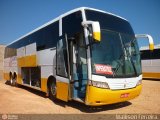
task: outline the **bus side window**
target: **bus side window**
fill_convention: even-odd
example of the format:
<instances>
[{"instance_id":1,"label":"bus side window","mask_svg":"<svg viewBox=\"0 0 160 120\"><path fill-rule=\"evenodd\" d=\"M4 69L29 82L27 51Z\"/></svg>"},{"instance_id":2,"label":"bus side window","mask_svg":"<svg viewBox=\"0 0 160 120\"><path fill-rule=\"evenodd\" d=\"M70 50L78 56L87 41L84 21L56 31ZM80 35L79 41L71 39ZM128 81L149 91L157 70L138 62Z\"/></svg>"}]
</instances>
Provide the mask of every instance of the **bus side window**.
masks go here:
<instances>
[{"instance_id":1,"label":"bus side window","mask_svg":"<svg viewBox=\"0 0 160 120\"><path fill-rule=\"evenodd\" d=\"M56 57L57 61L57 65L56 63L57 66L56 67L57 75L64 77L68 77L68 73L67 72L68 68L66 67L68 67L67 62L68 64L67 59L67 51L66 46L65 39L62 39L58 41L57 46L57 59Z\"/></svg>"}]
</instances>

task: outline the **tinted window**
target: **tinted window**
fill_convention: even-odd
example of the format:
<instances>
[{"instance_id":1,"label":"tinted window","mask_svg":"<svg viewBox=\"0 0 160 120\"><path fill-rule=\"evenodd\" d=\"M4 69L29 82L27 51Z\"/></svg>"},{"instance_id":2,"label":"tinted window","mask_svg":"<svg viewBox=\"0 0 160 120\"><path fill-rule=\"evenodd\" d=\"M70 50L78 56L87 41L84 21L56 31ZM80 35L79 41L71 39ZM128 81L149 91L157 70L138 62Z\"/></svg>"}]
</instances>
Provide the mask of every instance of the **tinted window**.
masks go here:
<instances>
[{"instance_id":1,"label":"tinted window","mask_svg":"<svg viewBox=\"0 0 160 120\"><path fill-rule=\"evenodd\" d=\"M16 49L7 47L6 46L5 51L4 58L12 57L17 55Z\"/></svg>"},{"instance_id":2,"label":"tinted window","mask_svg":"<svg viewBox=\"0 0 160 120\"><path fill-rule=\"evenodd\" d=\"M64 35L66 33L68 37L73 37L75 34L80 32L81 30L82 32L82 25L81 24L82 20L82 16L80 11L73 13L67 16L62 19L62 27L63 25L62 30Z\"/></svg>"},{"instance_id":3,"label":"tinted window","mask_svg":"<svg viewBox=\"0 0 160 120\"><path fill-rule=\"evenodd\" d=\"M37 50L41 50L49 48L56 47L56 44L59 38L59 21L55 22L35 32L27 36L16 42L15 42L7 47L12 48L17 48L15 49L22 47L33 43L36 42L37 46Z\"/></svg>"},{"instance_id":4,"label":"tinted window","mask_svg":"<svg viewBox=\"0 0 160 120\"><path fill-rule=\"evenodd\" d=\"M156 59L160 59L160 49L154 49L153 51L147 50L142 50L141 53L141 59L143 60Z\"/></svg>"},{"instance_id":5,"label":"tinted window","mask_svg":"<svg viewBox=\"0 0 160 120\"><path fill-rule=\"evenodd\" d=\"M56 47L56 44L59 38L59 23L58 21L54 23L53 23L50 25L44 28L39 32L41 33L37 33L37 36L40 36L36 38L37 48L37 50L41 50L49 48Z\"/></svg>"},{"instance_id":6,"label":"tinted window","mask_svg":"<svg viewBox=\"0 0 160 120\"><path fill-rule=\"evenodd\" d=\"M57 71L57 75L63 76L64 77L68 77L67 70L68 72L68 66L67 55L67 51L65 39L62 39L58 41L57 46L57 65L56 63L57 67L56 65Z\"/></svg>"},{"instance_id":7,"label":"tinted window","mask_svg":"<svg viewBox=\"0 0 160 120\"><path fill-rule=\"evenodd\" d=\"M93 44L91 47L91 53L92 69L92 73L94 74L103 75L107 77L123 77L121 78L128 77L132 77L136 75L135 72L139 75L141 74L140 61L140 56L136 55L132 55L131 52L132 51L137 51L137 48L133 48L137 46L135 43L132 43L132 46L128 46L125 50L123 47L125 47L122 45L128 44L133 38L133 36L129 36L125 34L119 34L119 33L107 30L101 30L101 35L102 39L100 43L98 44ZM135 61L134 62L132 65L131 60L131 59ZM129 55L124 55L128 52ZM134 64L135 69L134 71L133 65ZM136 52L134 52L134 54L138 53ZM104 68L102 71L101 68ZM121 42L124 41L123 43ZM128 56L130 55L131 57Z\"/></svg>"},{"instance_id":8,"label":"tinted window","mask_svg":"<svg viewBox=\"0 0 160 120\"><path fill-rule=\"evenodd\" d=\"M84 11L86 12L86 16L87 20L98 21L100 22L100 25L101 29L106 29L119 32L121 33L132 34L130 35L134 34L134 33L129 23L126 21L122 19L112 15L100 12L89 10Z\"/></svg>"},{"instance_id":9,"label":"tinted window","mask_svg":"<svg viewBox=\"0 0 160 120\"><path fill-rule=\"evenodd\" d=\"M67 38L74 37L75 37L76 34L82 32L83 28L81 24L82 20L82 16L80 11L73 13L63 18L62 19L62 27L63 37L66 33L67 34ZM56 67L57 69L57 75L65 77L68 77L68 66L67 55L67 51L65 39L62 39L58 41L57 46L57 65L56 63L57 67Z\"/></svg>"}]
</instances>

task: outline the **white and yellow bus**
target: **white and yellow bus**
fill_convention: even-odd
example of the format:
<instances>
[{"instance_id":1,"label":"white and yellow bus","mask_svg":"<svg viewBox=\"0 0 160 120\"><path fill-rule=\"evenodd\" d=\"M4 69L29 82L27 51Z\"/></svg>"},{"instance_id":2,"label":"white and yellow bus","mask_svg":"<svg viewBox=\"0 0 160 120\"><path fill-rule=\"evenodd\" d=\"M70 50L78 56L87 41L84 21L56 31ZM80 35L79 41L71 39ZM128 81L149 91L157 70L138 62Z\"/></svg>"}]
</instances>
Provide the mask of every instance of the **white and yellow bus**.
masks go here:
<instances>
[{"instance_id":1,"label":"white and yellow bus","mask_svg":"<svg viewBox=\"0 0 160 120\"><path fill-rule=\"evenodd\" d=\"M135 35L128 21L122 17L103 11L91 8L81 7L68 12L62 15L27 34L15 41L11 43L5 48L4 65L4 79L8 80L12 85L19 84L33 88L44 92L52 98L52 99L57 98L64 101L73 100L81 102L87 105L95 106L116 103L126 101L135 98L141 93L142 83L141 61L136 38L141 37L148 37L150 44L150 48L153 49L153 41L150 35Z\"/></svg>"},{"instance_id":2,"label":"white and yellow bus","mask_svg":"<svg viewBox=\"0 0 160 120\"><path fill-rule=\"evenodd\" d=\"M159 79L160 79L160 43L159 45L155 45L155 49L152 51L151 52L147 46L145 46L140 48L141 53L142 69L143 78Z\"/></svg>"}]
</instances>

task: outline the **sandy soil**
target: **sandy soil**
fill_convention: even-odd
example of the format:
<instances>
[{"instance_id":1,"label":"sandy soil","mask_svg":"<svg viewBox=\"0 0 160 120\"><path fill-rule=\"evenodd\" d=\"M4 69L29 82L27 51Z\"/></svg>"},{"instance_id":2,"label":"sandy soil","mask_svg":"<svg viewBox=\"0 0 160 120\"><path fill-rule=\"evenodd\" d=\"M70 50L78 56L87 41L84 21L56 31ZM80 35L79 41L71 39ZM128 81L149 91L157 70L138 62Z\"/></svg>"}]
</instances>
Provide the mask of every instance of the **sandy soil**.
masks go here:
<instances>
[{"instance_id":1,"label":"sandy soil","mask_svg":"<svg viewBox=\"0 0 160 120\"><path fill-rule=\"evenodd\" d=\"M96 113L101 114L99 113L106 114L124 114L129 113L131 114L140 113L144 114L149 113L156 114L160 113L160 81L143 80L143 89L141 95L135 99L122 103L115 104L102 106L98 107L92 107L86 106L83 104L73 101L68 102L68 103L61 101L57 100L53 102L48 98L45 97L45 94L39 91L28 88L23 86L19 87L13 87L4 83L6 82L2 80L0 80L0 114L5 114L3 113L10 114L12 113L17 114L51 114L55 113L60 114L73 114L92 113Z\"/></svg>"}]
</instances>

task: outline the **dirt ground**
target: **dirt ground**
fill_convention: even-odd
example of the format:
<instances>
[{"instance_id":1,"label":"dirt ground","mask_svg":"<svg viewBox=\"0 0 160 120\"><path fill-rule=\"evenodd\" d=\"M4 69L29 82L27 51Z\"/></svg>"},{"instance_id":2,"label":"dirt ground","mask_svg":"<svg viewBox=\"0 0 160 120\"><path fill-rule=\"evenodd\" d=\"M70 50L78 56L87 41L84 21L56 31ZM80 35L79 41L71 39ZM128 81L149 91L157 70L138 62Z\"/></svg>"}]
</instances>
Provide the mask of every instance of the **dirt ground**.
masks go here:
<instances>
[{"instance_id":1,"label":"dirt ground","mask_svg":"<svg viewBox=\"0 0 160 120\"><path fill-rule=\"evenodd\" d=\"M85 113L106 114L136 114L134 113L143 114L147 114L145 113L154 114L159 114L160 112L160 79L159 81L147 80L143 80L143 89L141 95L135 99L122 103L115 104L102 106L98 107L92 107L86 106L83 104L74 101L66 102L68 103L61 101L57 100L53 102L49 99L50 98L45 97L45 94L39 91L28 88L23 86L17 87L13 87L9 85L5 84L5 80L0 80L0 114L56 114L54 113L61 114L81 114Z\"/></svg>"}]
</instances>

